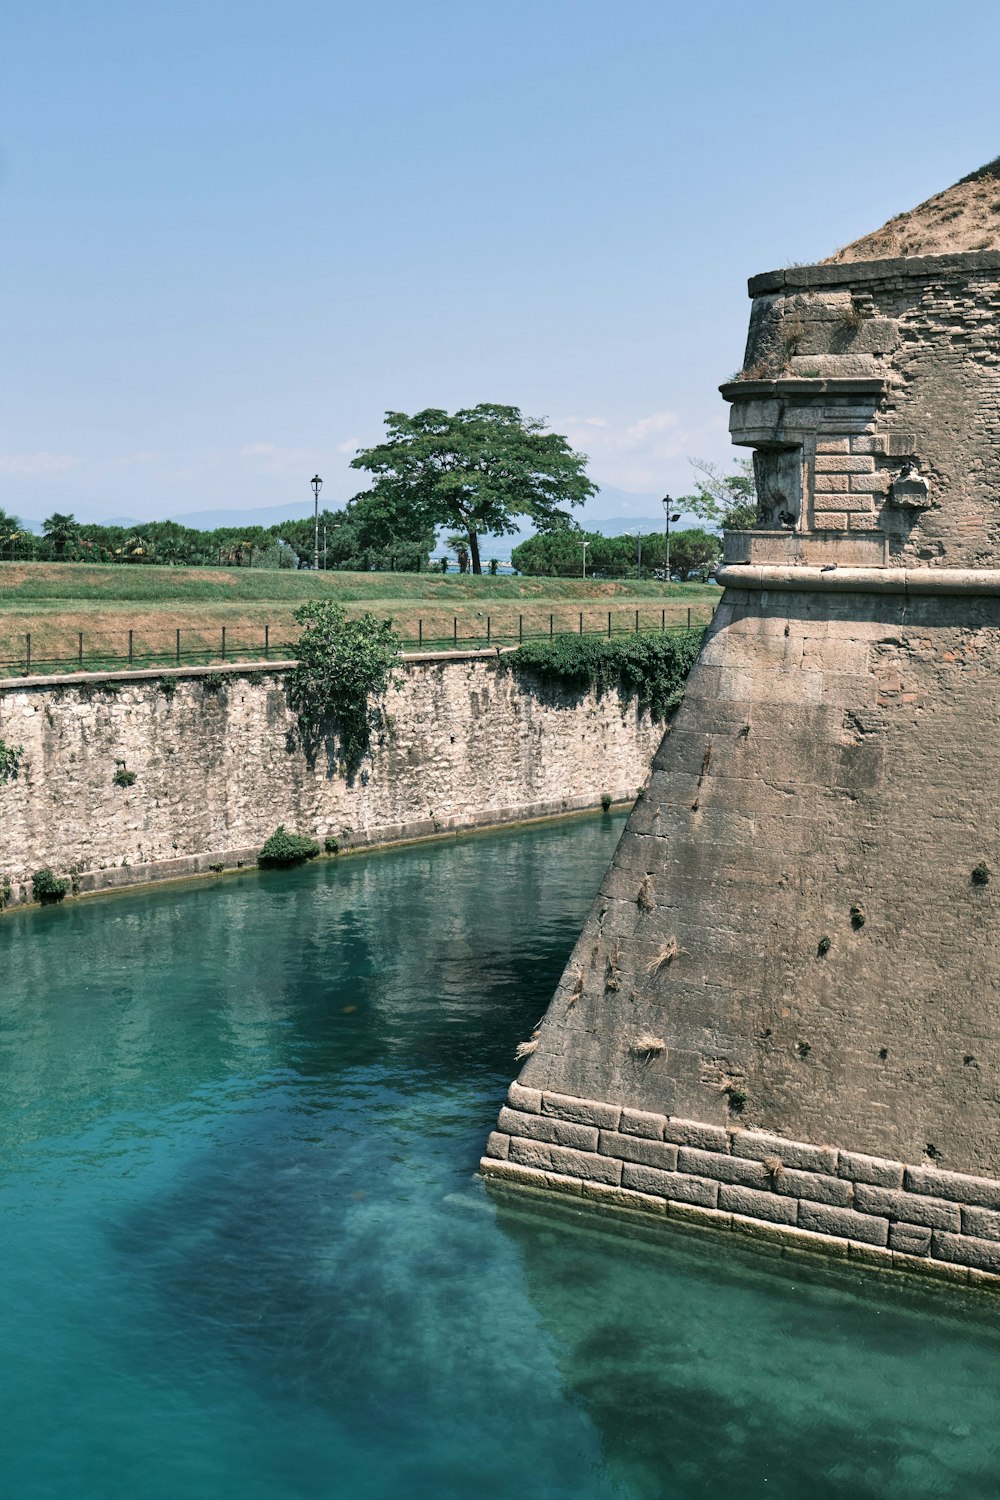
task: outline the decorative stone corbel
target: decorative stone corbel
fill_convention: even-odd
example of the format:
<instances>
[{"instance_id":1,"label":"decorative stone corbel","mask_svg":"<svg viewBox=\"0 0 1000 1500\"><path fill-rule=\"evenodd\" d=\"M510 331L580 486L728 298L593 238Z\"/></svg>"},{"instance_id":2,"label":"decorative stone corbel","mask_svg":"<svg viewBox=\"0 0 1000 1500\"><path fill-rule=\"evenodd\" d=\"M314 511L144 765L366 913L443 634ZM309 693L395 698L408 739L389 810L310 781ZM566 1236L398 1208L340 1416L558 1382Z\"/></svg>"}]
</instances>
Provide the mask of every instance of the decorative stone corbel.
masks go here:
<instances>
[{"instance_id":1,"label":"decorative stone corbel","mask_svg":"<svg viewBox=\"0 0 1000 1500\"><path fill-rule=\"evenodd\" d=\"M901 472L891 485L888 498L889 504L900 509L913 510L927 509L931 504L929 497L929 481L919 473L916 460L909 460L904 466Z\"/></svg>"}]
</instances>

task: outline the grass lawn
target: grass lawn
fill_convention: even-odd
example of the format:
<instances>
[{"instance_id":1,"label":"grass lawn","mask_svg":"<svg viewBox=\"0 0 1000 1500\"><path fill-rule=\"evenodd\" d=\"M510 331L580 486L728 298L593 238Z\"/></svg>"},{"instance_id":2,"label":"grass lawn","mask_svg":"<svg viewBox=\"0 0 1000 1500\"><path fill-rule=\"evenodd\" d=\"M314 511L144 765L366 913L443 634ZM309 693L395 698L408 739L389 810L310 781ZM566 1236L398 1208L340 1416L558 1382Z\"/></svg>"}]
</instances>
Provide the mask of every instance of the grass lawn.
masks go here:
<instances>
[{"instance_id":1,"label":"grass lawn","mask_svg":"<svg viewBox=\"0 0 1000 1500\"><path fill-rule=\"evenodd\" d=\"M83 633L83 665L95 668L128 660L130 630L135 663L168 662L176 656L178 630L182 660L219 660L225 657L263 656L266 636L271 657L285 655L297 632L292 616L299 604L310 599L336 599L351 615L367 610L393 620L406 649L447 645L479 645L578 630L607 632L609 611L613 634L635 630L637 609L640 630L682 625L707 621L722 591L712 584L662 584L654 581L485 577L467 575L360 573L41 563L0 563L0 672L24 672L30 633L32 669L71 669L77 664Z\"/></svg>"}]
</instances>

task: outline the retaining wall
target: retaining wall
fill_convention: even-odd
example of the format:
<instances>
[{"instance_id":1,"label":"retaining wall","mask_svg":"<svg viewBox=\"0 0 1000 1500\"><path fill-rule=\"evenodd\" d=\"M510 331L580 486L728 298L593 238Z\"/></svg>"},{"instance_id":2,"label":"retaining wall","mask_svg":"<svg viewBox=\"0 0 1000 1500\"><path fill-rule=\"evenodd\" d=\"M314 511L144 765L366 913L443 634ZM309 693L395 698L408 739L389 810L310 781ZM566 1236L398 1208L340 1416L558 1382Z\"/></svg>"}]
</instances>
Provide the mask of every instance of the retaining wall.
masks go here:
<instances>
[{"instance_id":1,"label":"retaining wall","mask_svg":"<svg viewBox=\"0 0 1000 1500\"><path fill-rule=\"evenodd\" d=\"M0 739L24 749L18 776L0 787L0 878L9 883L9 904L30 899L30 873L45 866L70 877L78 893L207 871L212 866L252 863L261 844L279 823L320 840L333 835L344 847L391 842L593 807L608 793L615 801L633 799L644 780L663 729L612 692L599 698L540 683L531 688L500 668L496 654L453 653L405 659L402 684L388 693L369 757L350 786L337 769L332 740L311 760L302 748L287 692L287 663L13 680L0 682ZM118 768L136 774L133 786L115 785Z\"/></svg>"}]
</instances>

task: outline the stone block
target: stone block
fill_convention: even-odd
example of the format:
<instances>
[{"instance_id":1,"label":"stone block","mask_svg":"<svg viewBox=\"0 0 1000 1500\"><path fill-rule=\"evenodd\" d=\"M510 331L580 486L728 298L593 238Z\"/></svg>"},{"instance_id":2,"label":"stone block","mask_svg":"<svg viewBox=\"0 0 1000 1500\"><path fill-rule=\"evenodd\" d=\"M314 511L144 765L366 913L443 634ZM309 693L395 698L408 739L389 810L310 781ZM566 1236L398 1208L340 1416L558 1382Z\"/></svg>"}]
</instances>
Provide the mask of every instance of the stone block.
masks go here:
<instances>
[{"instance_id":1,"label":"stone block","mask_svg":"<svg viewBox=\"0 0 1000 1500\"><path fill-rule=\"evenodd\" d=\"M924 1259L907 1253L892 1251L892 1269L954 1283L967 1284L969 1275L968 1267L929 1258Z\"/></svg>"},{"instance_id":2,"label":"stone block","mask_svg":"<svg viewBox=\"0 0 1000 1500\"><path fill-rule=\"evenodd\" d=\"M957 1205L941 1200L917 1196L902 1190L886 1189L859 1183L855 1189L855 1207L861 1212L952 1231L959 1232L961 1227L960 1211Z\"/></svg>"},{"instance_id":3,"label":"stone block","mask_svg":"<svg viewBox=\"0 0 1000 1500\"><path fill-rule=\"evenodd\" d=\"M852 1201L853 1185L846 1180L823 1173L810 1173L787 1168L775 1176L773 1188L779 1194L821 1202L841 1207L848 1207Z\"/></svg>"},{"instance_id":4,"label":"stone block","mask_svg":"<svg viewBox=\"0 0 1000 1500\"><path fill-rule=\"evenodd\" d=\"M926 1255L930 1253L932 1232L930 1227L914 1224L895 1222L890 1224L888 1244L891 1250L913 1255Z\"/></svg>"},{"instance_id":5,"label":"stone block","mask_svg":"<svg viewBox=\"0 0 1000 1500\"><path fill-rule=\"evenodd\" d=\"M620 1185L673 1200L698 1204L704 1207L715 1207L718 1200L718 1183L635 1164L624 1164Z\"/></svg>"},{"instance_id":6,"label":"stone block","mask_svg":"<svg viewBox=\"0 0 1000 1500\"><path fill-rule=\"evenodd\" d=\"M632 1162L672 1171L677 1169L678 1147L671 1143L609 1131L601 1131L597 1148L601 1154L616 1157L624 1161Z\"/></svg>"},{"instance_id":7,"label":"stone block","mask_svg":"<svg viewBox=\"0 0 1000 1500\"><path fill-rule=\"evenodd\" d=\"M917 449L917 442L915 434L898 432L885 434L885 451L887 455L901 457L915 456Z\"/></svg>"},{"instance_id":8,"label":"stone block","mask_svg":"<svg viewBox=\"0 0 1000 1500\"><path fill-rule=\"evenodd\" d=\"M849 488L850 475L816 473L814 481L814 492L817 498L821 495L827 495L847 492Z\"/></svg>"},{"instance_id":9,"label":"stone block","mask_svg":"<svg viewBox=\"0 0 1000 1500\"><path fill-rule=\"evenodd\" d=\"M583 1197L607 1206L651 1213L661 1216L665 1215L667 1206L665 1200L659 1197L641 1193L628 1189L590 1181L583 1181L581 1185L581 1193Z\"/></svg>"},{"instance_id":10,"label":"stone block","mask_svg":"<svg viewBox=\"0 0 1000 1500\"><path fill-rule=\"evenodd\" d=\"M542 1104L542 1090L527 1088L516 1082L512 1082L509 1087L507 1097L508 1104L513 1108L528 1113L540 1113Z\"/></svg>"},{"instance_id":11,"label":"stone block","mask_svg":"<svg viewBox=\"0 0 1000 1500\"><path fill-rule=\"evenodd\" d=\"M904 1178L904 1168L902 1163L863 1154L841 1151L838 1155L838 1172L840 1176L849 1178L858 1183L865 1183L887 1188L902 1188Z\"/></svg>"},{"instance_id":12,"label":"stone block","mask_svg":"<svg viewBox=\"0 0 1000 1500\"><path fill-rule=\"evenodd\" d=\"M667 1215L672 1219L686 1224L714 1229L730 1230L732 1226L731 1216L716 1209L705 1207L691 1203L672 1200L666 1204Z\"/></svg>"},{"instance_id":13,"label":"stone block","mask_svg":"<svg viewBox=\"0 0 1000 1500\"><path fill-rule=\"evenodd\" d=\"M622 1111L620 1107L593 1100L586 1100L545 1091L542 1095L541 1113L573 1122L613 1130L618 1128Z\"/></svg>"},{"instance_id":14,"label":"stone block","mask_svg":"<svg viewBox=\"0 0 1000 1500\"><path fill-rule=\"evenodd\" d=\"M510 1140L509 1135L494 1130L488 1137L486 1148L486 1156L500 1160L507 1160Z\"/></svg>"},{"instance_id":15,"label":"stone block","mask_svg":"<svg viewBox=\"0 0 1000 1500\"><path fill-rule=\"evenodd\" d=\"M655 1140L663 1140L666 1117L659 1114L633 1109L623 1108L619 1129L623 1133Z\"/></svg>"},{"instance_id":16,"label":"stone block","mask_svg":"<svg viewBox=\"0 0 1000 1500\"><path fill-rule=\"evenodd\" d=\"M677 1164L679 1171L732 1183L741 1183L752 1187L768 1188L769 1184L764 1169L759 1162L726 1154L681 1147Z\"/></svg>"},{"instance_id":17,"label":"stone block","mask_svg":"<svg viewBox=\"0 0 1000 1500\"><path fill-rule=\"evenodd\" d=\"M847 1241L849 1258L854 1262L874 1267L882 1270L891 1268L893 1264L893 1256L892 1251L880 1246L860 1243L856 1241Z\"/></svg>"},{"instance_id":18,"label":"stone block","mask_svg":"<svg viewBox=\"0 0 1000 1500\"><path fill-rule=\"evenodd\" d=\"M847 455L851 450L850 440L845 437L824 437L817 440L816 445L816 455L837 454Z\"/></svg>"},{"instance_id":19,"label":"stone block","mask_svg":"<svg viewBox=\"0 0 1000 1500\"><path fill-rule=\"evenodd\" d=\"M809 1172L837 1174L838 1152L835 1148L799 1142L766 1132L739 1130L731 1134L731 1150L733 1154L761 1161L768 1157L777 1157L785 1168L794 1168Z\"/></svg>"},{"instance_id":20,"label":"stone block","mask_svg":"<svg viewBox=\"0 0 1000 1500\"><path fill-rule=\"evenodd\" d=\"M933 1254L938 1259L996 1273L1000 1272L1000 1242L941 1231L934 1231L932 1241Z\"/></svg>"},{"instance_id":21,"label":"stone block","mask_svg":"<svg viewBox=\"0 0 1000 1500\"><path fill-rule=\"evenodd\" d=\"M597 1127L580 1125L557 1118L523 1113L505 1107L500 1110L498 1129L512 1136L549 1142L583 1151L598 1151L599 1133Z\"/></svg>"},{"instance_id":22,"label":"stone block","mask_svg":"<svg viewBox=\"0 0 1000 1500\"><path fill-rule=\"evenodd\" d=\"M1000 1181L924 1167L906 1167L904 1181L907 1192L953 1200L963 1204L992 1208L1000 1210Z\"/></svg>"},{"instance_id":23,"label":"stone block","mask_svg":"<svg viewBox=\"0 0 1000 1500\"><path fill-rule=\"evenodd\" d=\"M864 512L851 513L849 520L849 528L852 532L863 531L869 532L879 530L878 517L874 512Z\"/></svg>"},{"instance_id":24,"label":"stone block","mask_svg":"<svg viewBox=\"0 0 1000 1500\"><path fill-rule=\"evenodd\" d=\"M849 488L852 493L887 494L890 483L890 476L883 471L871 474L853 474L849 476Z\"/></svg>"},{"instance_id":25,"label":"stone block","mask_svg":"<svg viewBox=\"0 0 1000 1500\"><path fill-rule=\"evenodd\" d=\"M511 1139L508 1157L509 1161L540 1170L560 1173L564 1175L609 1183L615 1185L621 1180L622 1162L595 1153L583 1152L543 1142L517 1138Z\"/></svg>"},{"instance_id":26,"label":"stone block","mask_svg":"<svg viewBox=\"0 0 1000 1500\"><path fill-rule=\"evenodd\" d=\"M729 1152L729 1135L723 1127L677 1118L667 1118L664 1127L664 1138L679 1145L694 1147L712 1151Z\"/></svg>"},{"instance_id":27,"label":"stone block","mask_svg":"<svg viewBox=\"0 0 1000 1500\"><path fill-rule=\"evenodd\" d=\"M719 1205L721 1209L753 1218L788 1224L796 1223L798 1204L797 1200L780 1197L772 1193L724 1182L720 1188Z\"/></svg>"},{"instance_id":28,"label":"stone block","mask_svg":"<svg viewBox=\"0 0 1000 1500\"><path fill-rule=\"evenodd\" d=\"M861 1242L887 1246L889 1225L887 1219L871 1217L848 1208L839 1208L803 1200L799 1202L798 1222L800 1227L840 1236Z\"/></svg>"},{"instance_id":29,"label":"stone block","mask_svg":"<svg viewBox=\"0 0 1000 1500\"><path fill-rule=\"evenodd\" d=\"M884 436L870 435L860 435L850 438L850 451L856 454L884 454L886 446L886 440Z\"/></svg>"},{"instance_id":30,"label":"stone block","mask_svg":"<svg viewBox=\"0 0 1000 1500\"><path fill-rule=\"evenodd\" d=\"M498 1159L483 1157L480 1162L480 1167L484 1174L490 1178L510 1181L544 1190L547 1186L547 1175L544 1171Z\"/></svg>"},{"instance_id":31,"label":"stone block","mask_svg":"<svg viewBox=\"0 0 1000 1500\"><path fill-rule=\"evenodd\" d=\"M1000 1241L1000 1211L974 1207L964 1207L961 1211L961 1229L963 1233L985 1239L994 1239Z\"/></svg>"},{"instance_id":32,"label":"stone block","mask_svg":"<svg viewBox=\"0 0 1000 1500\"><path fill-rule=\"evenodd\" d=\"M817 453L816 464L816 472L853 474L870 473L875 469L874 458L869 455L821 455Z\"/></svg>"},{"instance_id":33,"label":"stone block","mask_svg":"<svg viewBox=\"0 0 1000 1500\"><path fill-rule=\"evenodd\" d=\"M816 530L846 530L848 525L847 515L846 511L824 513L817 510L814 520Z\"/></svg>"}]
</instances>

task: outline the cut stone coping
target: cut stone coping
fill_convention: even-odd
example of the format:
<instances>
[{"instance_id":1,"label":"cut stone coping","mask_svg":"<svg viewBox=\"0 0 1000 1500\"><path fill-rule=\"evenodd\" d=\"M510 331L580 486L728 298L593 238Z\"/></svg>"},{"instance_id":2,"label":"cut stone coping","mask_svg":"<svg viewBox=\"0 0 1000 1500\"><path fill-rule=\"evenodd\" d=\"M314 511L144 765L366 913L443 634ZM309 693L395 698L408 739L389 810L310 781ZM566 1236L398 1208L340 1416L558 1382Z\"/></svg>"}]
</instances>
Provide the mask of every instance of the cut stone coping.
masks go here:
<instances>
[{"instance_id":1,"label":"cut stone coping","mask_svg":"<svg viewBox=\"0 0 1000 1500\"><path fill-rule=\"evenodd\" d=\"M222 675L234 678L252 673L286 673L300 664L297 659L268 659L168 667L120 669L103 671L54 672L0 678L0 692L16 690L27 687L67 687L108 682L122 682L193 678ZM406 666L494 658L519 648L513 646L444 651L401 653L399 660Z\"/></svg>"},{"instance_id":2,"label":"cut stone coping","mask_svg":"<svg viewBox=\"0 0 1000 1500\"><path fill-rule=\"evenodd\" d=\"M888 379L871 377L780 377L772 380L763 379L731 380L718 386L723 398L729 402L765 397L813 396L822 394L851 396L858 395L882 395L890 388Z\"/></svg>"},{"instance_id":3,"label":"cut stone coping","mask_svg":"<svg viewBox=\"0 0 1000 1500\"><path fill-rule=\"evenodd\" d=\"M723 587L744 590L878 594L908 597L934 595L1000 596L1000 569L863 567L833 566L728 564L717 570L716 579Z\"/></svg>"},{"instance_id":4,"label":"cut stone coping","mask_svg":"<svg viewBox=\"0 0 1000 1500\"><path fill-rule=\"evenodd\" d=\"M962 276L978 272L1000 274L1000 252L991 250L935 255L814 264L769 271L751 277L748 282L748 293L751 298L791 290L838 285L855 285L861 282L900 277L927 281L941 277Z\"/></svg>"}]
</instances>

